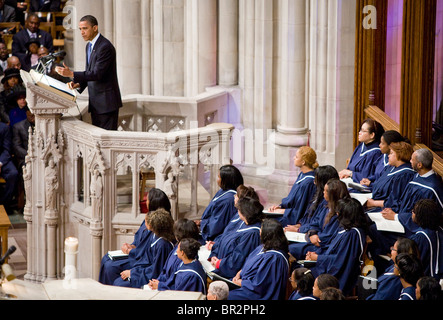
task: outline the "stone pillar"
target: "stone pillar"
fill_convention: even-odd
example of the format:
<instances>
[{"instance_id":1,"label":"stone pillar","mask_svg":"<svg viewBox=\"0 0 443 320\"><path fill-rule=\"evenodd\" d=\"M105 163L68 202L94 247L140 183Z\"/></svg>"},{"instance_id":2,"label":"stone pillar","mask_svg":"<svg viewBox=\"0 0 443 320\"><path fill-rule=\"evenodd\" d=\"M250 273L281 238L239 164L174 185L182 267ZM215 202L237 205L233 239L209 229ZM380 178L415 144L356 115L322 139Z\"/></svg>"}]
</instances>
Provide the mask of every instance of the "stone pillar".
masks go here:
<instances>
[{"instance_id":1,"label":"stone pillar","mask_svg":"<svg viewBox=\"0 0 443 320\"><path fill-rule=\"evenodd\" d=\"M238 20L239 0L226 0L218 2L218 60L219 58L218 67L218 83L222 86L234 86L238 84Z\"/></svg>"},{"instance_id":2,"label":"stone pillar","mask_svg":"<svg viewBox=\"0 0 443 320\"><path fill-rule=\"evenodd\" d=\"M185 43L185 69L184 78L185 86L184 90L185 96L192 97L204 92L207 87L215 86L217 83L217 0L185 0L185 21L184 25Z\"/></svg>"}]
</instances>

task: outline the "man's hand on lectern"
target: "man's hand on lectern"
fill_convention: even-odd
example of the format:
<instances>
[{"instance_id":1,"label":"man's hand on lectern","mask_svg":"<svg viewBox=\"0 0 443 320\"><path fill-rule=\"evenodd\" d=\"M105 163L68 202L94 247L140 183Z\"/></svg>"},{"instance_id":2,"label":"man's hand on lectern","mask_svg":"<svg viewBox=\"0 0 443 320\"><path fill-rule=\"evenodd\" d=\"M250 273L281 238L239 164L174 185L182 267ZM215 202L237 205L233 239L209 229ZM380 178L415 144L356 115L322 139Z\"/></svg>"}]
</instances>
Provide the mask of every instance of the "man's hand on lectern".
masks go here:
<instances>
[{"instance_id":1,"label":"man's hand on lectern","mask_svg":"<svg viewBox=\"0 0 443 320\"><path fill-rule=\"evenodd\" d=\"M64 62L63 65L65 67L57 66L56 69L55 69L58 74L64 77L74 78L74 72L68 68Z\"/></svg>"},{"instance_id":2,"label":"man's hand on lectern","mask_svg":"<svg viewBox=\"0 0 443 320\"><path fill-rule=\"evenodd\" d=\"M72 82L67 83L68 88L72 90L80 88L80 84L79 83L75 83L71 81Z\"/></svg>"}]
</instances>

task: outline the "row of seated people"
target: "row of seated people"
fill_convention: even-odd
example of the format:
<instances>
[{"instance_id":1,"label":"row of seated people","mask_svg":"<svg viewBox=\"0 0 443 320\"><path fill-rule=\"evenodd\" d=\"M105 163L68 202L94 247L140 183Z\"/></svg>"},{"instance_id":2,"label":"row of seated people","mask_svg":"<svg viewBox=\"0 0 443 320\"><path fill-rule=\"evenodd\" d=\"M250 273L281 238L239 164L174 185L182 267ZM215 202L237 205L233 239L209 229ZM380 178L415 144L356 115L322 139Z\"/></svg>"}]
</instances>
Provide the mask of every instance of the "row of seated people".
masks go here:
<instances>
[{"instance_id":1,"label":"row of seated people","mask_svg":"<svg viewBox=\"0 0 443 320\"><path fill-rule=\"evenodd\" d=\"M2 0L0 3L0 10L3 12L0 16L0 23L5 22L20 22L22 25L24 22L25 13L52 12L58 12L62 10L62 0L31 0L27 2L26 1L8 0Z\"/></svg>"},{"instance_id":2,"label":"row of seated people","mask_svg":"<svg viewBox=\"0 0 443 320\"><path fill-rule=\"evenodd\" d=\"M296 261L305 260L316 261L310 271L315 278L325 274L335 277L338 282L338 289L346 296L352 293L361 272L362 261L367 241L371 243L371 224L360 201L352 199L345 183L339 179L339 173L331 166L318 166L314 150L308 147L301 147L294 159L295 165L301 168L301 172L290 193L279 206L270 207L271 212L285 207L282 218L263 218L263 208L253 188L243 186L243 179L238 169L230 165L220 168L218 183L220 188L204 212L201 220L195 223L200 227L199 242L211 252L208 259L214 268L212 272L231 280L239 287L229 292L228 299L284 299L287 295L287 279L290 271L298 269L302 264L288 262L291 255ZM158 276L169 283L164 289L176 290L175 282L177 275L182 272L172 266L171 260L151 255L153 250L152 242L165 242L158 234L149 241L147 250L137 235L133 245L123 245L122 251L129 252L129 259L124 262L114 261L105 255L102 261L100 281L105 284L125 286L159 288ZM411 236L396 234L395 239L410 238L420 249L419 263L422 269L417 269L417 275L431 277L437 284L443 273L434 266L441 265L443 254L434 248L443 248L443 234L440 227L442 214L440 204L435 201L417 193L412 223L416 224L418 229ZM394 281L403 285L389 290L391 296L400 299L415 298L410 291L417 283L404 281L398 274ZM284 233L292 228L304 233L306 241L289 243ZM300 214L298 201L305 198L304 189L312 192L304 213ZM194 285L203 283L197 280L203 278L203 268L199 266L199 278L194 277ZM155 229L148 224L140 227L146 234ZM168 243L166 251L173 256L176 251L172 249L173 243ZM197 244L194 240L196 254L192 256L196 261L198 257ZM294 211L298 216L298 221L291 218ZM151 197L149 196L149 212L151 212ZM205 293L206 287L200 287L200 291ZM312 184L311 188L306 188L305 184ZM185 263L180 263L181 267L186 268ZM158 267L153 267L154 261Z\"/></svg>"}]
</instances>

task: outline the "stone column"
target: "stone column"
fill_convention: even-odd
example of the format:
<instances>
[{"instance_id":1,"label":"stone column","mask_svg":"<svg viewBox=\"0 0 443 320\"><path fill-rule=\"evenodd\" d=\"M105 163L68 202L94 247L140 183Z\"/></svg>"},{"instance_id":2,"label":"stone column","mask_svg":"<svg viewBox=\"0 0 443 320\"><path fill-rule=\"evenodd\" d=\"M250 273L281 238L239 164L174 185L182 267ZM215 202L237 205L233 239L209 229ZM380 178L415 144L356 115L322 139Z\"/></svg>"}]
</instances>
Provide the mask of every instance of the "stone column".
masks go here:
<instances>
[{"instance_id":1,"label":"stone column","mask_svg":"<svg viewBox=\"0 0 443 320\"><path fill-rule=\"evenodd\" d=\"M218 83L222 86L234 86L238 84L238 20L239 0L226 0L218 2L218 40L219 38L218 47Z\"/></svg>"}]
</instances>

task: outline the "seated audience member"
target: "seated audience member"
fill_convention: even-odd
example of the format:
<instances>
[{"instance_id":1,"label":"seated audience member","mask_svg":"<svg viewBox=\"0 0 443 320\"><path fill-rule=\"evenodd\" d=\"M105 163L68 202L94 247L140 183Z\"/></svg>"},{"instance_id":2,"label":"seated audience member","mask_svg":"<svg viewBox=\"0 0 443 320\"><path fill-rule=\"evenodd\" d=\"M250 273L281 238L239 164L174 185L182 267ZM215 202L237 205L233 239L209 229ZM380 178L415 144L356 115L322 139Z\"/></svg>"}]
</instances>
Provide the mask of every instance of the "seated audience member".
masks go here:
<instances>
[{"instance_id":1,"label":"seated audience member","mask_svg":"<svg viewBox=\"0 0 443 320\"><path fill-rule=\"evenodd\" d=\"M47 32L43 30L39 29L40 24L40 20L37 14L33 13L30 13L27 18L25 24L25 28L18 32L13 36L12 49L12 55L18 57L23 65L28 49L26 45L31 39L37 39L40 44L48 48L49 52L53 52L53 40L51 35Z\"/></svg>"},{"instance_id":2,"label":"seated audience member","mask_svg":"<svg viewBox=\"0 0 443 320\"><path fill-rule=\"evenodd\" d=\"M161 273L157 279L151 279L148 284L149 288L153 290L157 289L160 290L166 290L173 285L175 273L178 269L182 262L177 255L177 249L178 245L181 240L186 238L199 239L199 231L197 226L194 221L186 219L178 219L174 224L174 232L176 243L167 260L163 268Z\"/></svg>"},{"instance_id":3,"label":"seated audience member","mask_svg":"<svg viewBox=\"0 0 443 320\"><path fill-rule=\"evenodd\" d=\"M422 199L417 202L412 213L412 220L419 228L414 235L410 236L410 238L417 243L421 256L420 256L424 271L424 275L434 277L438 280L443 279L443 270L441 270L441 266L443 266L443 231L440 225L442 218L442 213L441 208L435 201L427 199Z\"/></svg>"},{"instance_id":4,"label":"seated audience member","mask_svg":"<svg viewBox=\"0 0 443 320\"><path fill-rule=\"evenodd\" d=\"M323 291L328 288L335 288L339 289L339 282L336 277L333 276L329 274L325 273L326 274L321 274L316 277L314 282L313 289L313 296L319 300Z\"/></svg>"},{"instance_id":5,"label":"seated audience member","mask_svg":"<svg viewBox=\"0 0 443 320\"><path fill-rule=\"evenodd\" d=\"M372 183L374 183L380 176L385 169L385 168L389 166L388 160L388 156L390 152L390 147L391 143L398 142L407 142L407 140L398 132L394 130L385 131L381 137L379 146L382 154L376 162L376 165L373 176L364 178L360 182L360 184L368 187L372 187Z\"/></svg>"},{"instance_id":6,"label":"seated audience member","mask_svg":"<svg viewBox=\"0 0 443 320\"><path fill-rule=\"evenodd\" d=\"M288 243L282 227L280 223L274 219L265 219L262 224L261 233L261 239L262 245L258 246L248 257L243 267L232 280L236 284L241 288L230 290L228 300L284 300L286 292L286 287L288 280L289 270L288 253Z\"/></svg>"},{"instance_id":7,"label":"seated audience member","mask_svg":"<svg viewBox=\"0 0 443 320\"><path fill-rule=\"evenodd\" d=\"M420 259L414 255L403 253L396 256L394 268L394 274L399 277L403 287L398 300L416 300L416 286L417 282L423 275L423 270L422 265Z\"/></svg>"},{"instance_id":8,"label":"seated audience member","mask_svg":"<svg viewBox=\"0 0 443 320\"><path fill-rule=\"evenodd\" d=\"M207 276L198 258L198 252L201 246L200 242L198 240L190 238L183 238L177 246L177 256L181 261L177 270L174 274L172 281L168 282L168 286L158 286L158 290L167 290L186 291L201 292L206 295L206 282Z\"/></svg>"},{"instance_id":9,"label":"seated audience member","mask_svg":"<svg viewBox=\"0 0 443 320\"><path fill-rule=\"evenodd\" d=\"M225 165L220 168L217 182L220 189L215 195L203 213L200 221L196 221L197 225L200 225L201 235L204 241L212 241L223 232L225 228L237 213L234 203L234 196L239 185L243 185L243 178L239 170L235 166L229 165Z\"/></svg>"},{"instance_id":10,"label":"seated audience member","mask_svg":"<svg viewBox=\"0 0 443 320\"><path fill-rule=\"evenodd\" d=\"M290 279L291 285L294 291L293 291L288 300L317 300L317 298L313 296L313 288L315 280L310 270L306 268L296 268L292 273Z\"/></svg>"},{"instance_id":11,"label":"seated audience member","mask_svg":"<svg viewBox=\"0 0 443 320\"><path fill-rule=\"evenodd\" d=\"M371 119L366 119L361 126L358 137L359 144L354 151L351 157L347 168L339 172L340 179L351 178L354 182L359 183L364 178L371 178L374 174L376 166L376 162L382 154L379 147L381 137L384 132L382 125Z\"/></svg>"},{"instance_id":12,"label":"seated audience member","mask_svg":"<svg viewBox=\"0 0 443 320\"><path fill-rule=\"evenodd\" d=\"M324 187L324 198L327 204L327 210L324 211L322 215L318 215L310 224L309 229L306 233L307 242L294 243L290 243L289 250L292 256L298 260L303 260L309 250L319 254L326 251L329 245L338 232L339 224L336 213L339 200L350 197L346 184L338 179L330 179Z\"/></svg>"},{"instance_id":13,"label":"seated audience member","mask_svg":"<svg viewBox=\"0 0 443 320\"><path fill-rule=\"evenodd\" d=\"M0 0L0 23L9 22L16 22L16 13L14 8L6 4L5 5L5 0Z\"/></svg>"},{"instance_id":14,"label":"seated audience member","mask_svg":"<svg viewBox=\"0 0 443 320\"><path fill-rule=\"evenodd\" d=\"M212 247L211 253L209 257L211 264L215 268L214 272L226 278L233 278L242 267L249 254L260 245L260 230L263 213L263 207L259 201L248 197L244 197L239 199L237 204L238 214L243 223L236 230L229 232L225 232L219 237Z\"/></svg>"},{"instance_id":15,"label":"seated audience member","mask_svg":"<svg viewBox=\"0 0 443 320\"><path fill-rule=\"evenodd\" d=\"M346 299L341 290L337 288L332 287L328 287L323 290L320 296L320 300L346 300Z\"/></svg>"},{"instance_id":16,"label":"seated audience member","mask_svg":"<svg viewBox=\"0 0 443 320\"><path fill-rule=\"evenodd\" d=\"M5 70L8 68L8 64L7 60L9 56L9 53L6 45L1 39L0 41L0 76L2 76L3 75Z\"/></svg>"},{"instance_id":17,"label":"seated audience member","mask_svg":"<svg viewBox=\"0 0 443 320\"><path fill-rule=\"evenodd\" d=\"M222 281L214 281L209 284L207 298L207 300L227 300L229 293L229 288L226 282Z\"/></svg>"},{"instance_id":18,"label":"seated audience member","mask_svg":"<svg viewBox=\"0 0 443 320\"><path fill-rule=\"evenodd\" d=\"M121 277L116 279L112 285L118 286L137 288L141 288L151 280L157 278L160 274L169 255L174 246L173 242L174 240L173 227L174 223L170 213L163 209L157 209L156 211L147 213L145 218L146 228L152 232L148 236L142 257L137 261L130 263L129 268L121 272Z\"/></svg>"},{"instance_id":19,"label":"seated audience member","mask_svg":"<svg viewBox=\"0 0 443 320\"><path fill-rule=\"evenodd\" d=\"M399 201L408 183L412 180L415 173L410 163L411 157L414 151L411 145L405 142L399 142L397 143L391 143L390 147L389 162L388 161L390 167L382 172L381 176L372 184L372 199L367 199L366 206L369 208L377 207L381 208L386 207L390 208L396 205Z\"/></svg>"},{"instance_id":20,"label":"seated audience member","mask_svg":"<svg viewBox=\"0 0 443 320\"><path fill-rule=\"evenodd\" d=\"M284 229L285 231L302 232L304 233L310 230L310 223L315 220L317 216L321 216L327 213L328 209L326 200L324 198L324 189L327 182L331 179L338 179L338 172L333 166L327 165L325 166L321 166L316 169L314 181L316 188L315 194L310 205L307 212L303 216L299 223L295 225L289 225Z\"/></svg>"},{"instance_id":21,"label":"seated audience member","mask_svg":"<svg viewBox=\"0 0 443 320\"><path fill-rule=\"evenodd\" d=\"M435 278L426 276L420 278L417 282L416 289L416 300L437 301L442 301L443 299L442 289L439 282Z\"/></svg>"},{"instance_id":22,"label":"seated audience member","mask_svg":"<svg viewBox=\"0 0 443 320\"><path fill-rule=\"evenodd\" d=\"M24 55L22 60L21 61L22 69L28 72L32 69L36 68L39 62L38 50L41 46L39 40L35 38L31 38L25 45L27 49L26 55Z\"/></svg>"},{"instance_id":23,"label":"seated audience member","mask_svg":"<svg viewBox=\"0 0 443 320\"><path fill-rule=\"evenodd\" d=\"M306 260L310 260L317 261L315 266L311 270L316 278L323 273L327 273L333 275L339 280L340 288L346 296L350 294L357 282L361 267L363 251L366 243L367 227L367 219L362 206L359 201L351 198L346 198L339 201L337 212L340 225L340 230L334 238L328 248L326 252L319 254L309 251L306 256Z\"/></svg>"},{"instance_id":24,"label":"seated audience member","mask_svg":"<svg viewBox=\"0 0 443 320\"><path fill-rule=\"evenodd\" d=\"M372 295L368 296L366 300L397 300L400 295L403 288L399 277L394 274L394 262L397 255L402 253L406 253L414 255L418 258L420 258L420 253L417 245L413 240L406 238L400 237L391 248L391 256L390 264L382 275L378 277L377 286L376 292Z\"/></svg>"},{"instance_id":25,"label":"seated audience member","mask_svg":"<svg viewBox=\"0 0 443 320\"><path fill-rule=\"evenodd\" d=\"M7 60L7 69L16 69L21 70L21 63L19 58L15 56L11 55Z\"/></svg>"},{"instance_id":26,"label":"seated audience member","mask_svg":"<svg viewBox=\"0 0 443 320\"><path fill-rule=\"evenodd\" d=\"M417 172L412 180L408 184L398 204L392 208L385 207L382 211L383 218L390 220L398 220L404 227L405 233L400 235L408 237L415 233L419 227L412 220L412 210L416 202L421 199L429 199L434 200L443 209L443 187L441 179L432 169L433 161L433 154L427 149L419 149L414 152L411 158L412 168ZM382 231L377 230L376 224L372 224L370 228L370 236L373 241L368 249L372 256L382 255L387 253L399 235L399 234L394 232Z\"/></svg>"},{"instance_id":27,"label":"seated audience member","mask_svg":"<svg viewBox=\"0 0 443 320\"><path fill-rule=\"evenodd\" d=\"M16 69L7 69L4 76L1 81L3 85L4 89L0 94L0 109L2 112L1 117L2 115L2 122L6 123L10 123L9 114L12 109L17 105L15 103L11 105L9 99L8 101L8 96L12 93L19 91L24 91L26 90L24 86L20 75L20 71Z\"/></svg>"},{"instance_id":28,"label":"seated audience member","mask_svg":"<svg viewBox=\"0 0 443 320\"><path fill-rule=\"evenodd\" d=\"M120 277L121 272L128 269L131 265L136 264L143 260L145 257L146 247L152 244L148 241L152 232L146 226L146 216L135 234L133 242L131 244L127 243L122 244L121 249L124 254L128 254L127 259L113 260L106 253L103 257L101 263L101 267L99 275L99 282L108 285L112 285L117 278ZM170 213L171 205L168 197L163 191L157 188L150 188L148 195L147 204L148 212L146 215L161 208Z\"/></svg>"},{"instance_id":29,"label":"seated audience member","mask_svg":"<svg viewBox=\"0 0 443 320\"><path fill-rule=\"evenodd\" d=\"M9 126L4 123L0 122L0 175L6 182L4 188L0 194L0 202L5 208L8 214L12 214L11 208L12 204L12 201L18 177L18 173L11 156L12 152L11 139L11 132Z\"/></svg>"},{"instance_id":30,"label":"seated audience member","mask_svg":"<svg viewBox=\"0 0 443 320\"><path fill-rule=\"evenodd\" d=\"M24 1L23 2L18 0L5 0L5 3L10 6L14 8L16 17L16 22L20 22L22 26L23 24L24 26L24 13L27 11L28 7L28 3Z\"/></svg>"},{"instance_id":31,"label":"seated audience member","mask_svg":"<svg viewBox=\"0 0 443 320\"><path fill-rule=\"evenodd\" d=\"M21 170L22 166L25 165L25 158L28 152L29 128L34 128L35 122L35 115L27 107L26 112L26 119L19 122L15 124L12 128L12 146L13 150L19 170Z\"/></svg>"},{"instance_id":32,"label":"seated audience member","mask_svg":"<svg viewBox=\"0 0 443 320\"><path fill-rule=\"evenodd\" d=\"M39 0L31 0L30 3L30 12L57 12L61 10L61 0L43 0L45 1Z\"/></svg>"},{"instance_id":33,"label":"seated audience member","mask_svg":"<svg viewBox=\"0 0 443 320\"><path fill-rule=\"evenodd\" d=\"M10 127L12 127L17 123L26 119L27 119L26 113L28 109L29 110L26 99L26 92L27 91L20 87L11 91L6 98L7 104L11 109L9 115L10 123Z\"/></svg>"},{"instance_id":34,"label":"seated audience member","mask_svg":"<svg viewBox=\"0 0 443 320\"><path fill-rule=\"evenodd\" d=\"M315 174L315 170L319 165L317 161L317 157L315 151L311 148L307 146L303 146L297 150L296 154L294 157L294 166L300 169L300 173L292 187L288 196L284 198L278 206L273 206L268 209L271 212L283 213L283 217L278 219L282 224L283 227L297 224L303 216L308 208L316 190L314 182Z\"/></svg>"}]
</instances>

